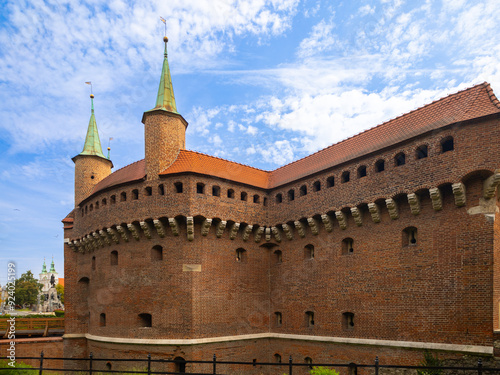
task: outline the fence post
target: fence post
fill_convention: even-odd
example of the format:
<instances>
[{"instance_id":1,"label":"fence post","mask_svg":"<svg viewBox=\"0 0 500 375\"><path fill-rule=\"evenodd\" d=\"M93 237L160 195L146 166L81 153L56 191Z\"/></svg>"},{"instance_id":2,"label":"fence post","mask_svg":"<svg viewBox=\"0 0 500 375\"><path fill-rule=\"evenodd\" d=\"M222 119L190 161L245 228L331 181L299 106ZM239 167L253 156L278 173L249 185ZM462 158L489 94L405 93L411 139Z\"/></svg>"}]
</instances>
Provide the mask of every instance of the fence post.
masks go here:
<instances>
[{"instance_id":1,"label":"fence post","mask_svg":"<svg viewBox=\"0 0 500 375\"><path fill-rule=\"evenodd\" d=\"M93 367L93 353L91 352L89 356L89 375L92 375L93 370L92 365Z\"/></svg>"},{"instance_id":2,"label":"fence post","mask_svg":"<svg viewBox=\"0 0 500 375\"><path fill-rule=\"evenodd\" d=\"M41 351L40 360L39 375L42 375L43 369L43 359L44 355L43 351Z\"/></svg>"},{"instance_id":3,"label":"fence post","mask_svg":"<svg viewBox=\"0 0 500 375\"><path fill-rule=\"evenodd\" d=\"M379 360L378 355L375 360L375 375L379 375Z\"/></svg>"},{"instance_id":4,"label":"fence post","mask_svg":"<svg viewBox=\"0 0 500 375\"><path fill-rule=\"evenodd\" d=\"M289 375L292 375L293 367L292 361L292 357L290 354L289 359Z\"/></svg>"},{"instance_id":5,"label":"fence post","mask_svg":"<svg viewBox=\"0 0 500 375\"><path fill-rule=\"evenodd\" d=\"M478 360L478 375L482 375L482 360L480 357Z\"/></svg>"},{"instance_id":6,"label":"fence post","mask_svg":"<svg viewBox=\"0 0 500 375\"><path fill-rule=\"evenodd\" d=\"M213 358L213 374L216 374L216 356L214 353Z\"/></svg>"},{"instance_id":7,"label":"fence post","mask_svg":"<svg viewBox=\"0 0 500 375\"><path fill-rule=\"evenodd\" d=\"M152 374L151 373L151 354L148 354L148 375Z\"/></svg>"}]
</instances>

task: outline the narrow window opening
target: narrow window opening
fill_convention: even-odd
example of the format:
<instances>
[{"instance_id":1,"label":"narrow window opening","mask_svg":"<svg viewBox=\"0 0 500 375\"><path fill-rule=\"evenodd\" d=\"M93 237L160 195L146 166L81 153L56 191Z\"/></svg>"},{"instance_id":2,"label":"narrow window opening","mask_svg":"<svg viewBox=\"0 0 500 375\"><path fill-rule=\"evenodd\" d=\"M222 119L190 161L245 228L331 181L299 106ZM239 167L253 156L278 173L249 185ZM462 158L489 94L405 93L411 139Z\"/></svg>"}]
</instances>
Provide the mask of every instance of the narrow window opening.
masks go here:
<instances>
[{"instance_id":1,"label":"narrow window opening","mask_svg":"<svg viewBox=\"0 0 500 375\"><path fill-rule=\"evenodd\" d=\"M159 195L165 195L165 191L163 183L162 185L161 183L158 187L158 191Z\"/></svg>"},{"instance_id":2,"label":"narrow window opening","mask_svg":"<svg viewBox=\"0 0 500 375\"><path fill-rule=\"evenodd\" d=\"M408 227L404 229L402 233L403 237L403 246L407 246L416 245L417 243L417 228L415 227Z\"/></svg>"},{"instance_id":3,"label":"narrow window opening","mask_svg":"<svg viewBox=\"0 0 500 375\"><path fill-rule=\"evenodd\" d=\"M350 254L354 252L353 245L353 239L351 238L344 238L342 242L342 254L345 255Z\"/></svg>"},{"instance_id":4,"label":"narrow window opening","mask_svg":"<svg viewBox=\"0 0 500 375\"><path fill-rule=\"evenodd\" d=\"M362 178L367 176L367 170L366 166L360 166L358 169L358 178Z\"/></svg>"},{"instance_id":5,"label":"narrow window opening","mask_svg":"<svg viewBox=\"0 0 500 375\"><path fill-rule=\"evenodd\" d=\"M107 205L107 201L106 198L103 198L102 201L102 206L103 206Z\"/></svg>"},{"instance_id":6,"label":"narrow window opening","mask_svg":"<svg viewBox=\"0 0 500 375\"><path fill-rule=\"evenodd\" d=\"M268 205L268 199L269 198L265 197L263 199L263 205L266 206Z\"/></svg>"},{"instance_id":7,"label":"narrow window opening","mask_svg":"<svg viewBox=\"0 0 500 375\"><path fill-rule=\"evenodd\" d=\"M275 323L276 327L281 327L282 323L282 313L280 312L275 312Z\"/></svg>"},{"instance_id":8,"label":"narrow window opening","mask_svg":"<svg viewBox=\"0 0 500 375\"><path fill-rule=\"evenodd\" d=\"M455 150L454 149L454 141L452 137L448 137L444 139L443 139L441 143L441 149L442 153Z\"/></svg>"},{"instance_id":9,"label":"narrow window opening","mask_svg":"<svg viewBox=\"0 0 500 375\"><path fill-rule=\"evenodd\" d=\"M350 180L350 172L348 171L344 171L341 176L341 182L344 183L349 182Z\"/></svg>"},{"instance_id":10,"label":"narrow window opening","mask_svg":"<svg viewBox=\"0 0 500 375\"><path fill-rule=\"evenodd\" d=\"M245 192L241 192L241 193L240 197L241 201L247 201L248 197L248 194Z\"/></svg>"},{"instance_id":11,"label":"narrow window opening","mask_svg":"<svg viewBox=\"0 0 500 375\"><path fill-rule=\"evenodd\" d=\"M158 246L154 246L151 250L151 261L159 261L163 260L163 249L161 246L157 245Z\"/></svg>"},{"instance_id":12,"label":"narrow window opening","mask_svg":"<svg viewBox=\"0 0 500 375\"><path fill-rule=\"evenodd\" d=\"M213 185L215 186L212 186L212 195L215 196L220 197L220 188L221 187Z\"/></svg>"},{"instance_id":13,"label":"narrow window opening","mask_svg":"<svg viewBox=\"0 0 500 375\"><path fill-rule=\"evenodd\" d=\"M428 146L426 145L422 145L418 147L416 151L416 158L418 159L422 159L427 157L428 155Z\"/></svg>"},{"instance_id":14,"label":"narrow window opening","mask_svg":"<svg viewBox=\"0 0 500 375\"><path fill-rule=\"evenodd\" d=\"M116 202L116 195L112 195L110 198L111 204L115 204Z\"/></svg>"},{"instance_id":15,"label":"narrow window opening","mask_svg":"<svg viewBox=\"0 0 500 375\"><path fill-rule=\"evenodd\" d=\"M354 363L349 363L348 371L348 375L357 375L358 371L357 373L357 365Z\"/></svg>"},{"instance_id":16,"label":"narrow window opening","mask_svg":"<svg viewBox=\"0 0 500 375\"><path fill-rule=\"evenodd\" d=\"M308 311L304 314L306 314L306 323L308 327L313 327L315 325L314 316L314 312L310 311Z\"/></svg>"},{"instance_id":17,"label":"narrow window opening","mask_svg":"<svg viewBox=\"0 0 500 375\"><path fill-rule=\"evenodd\" d=\"M114 266L118 265L118 252L115 250L110 253L110 265Z\"/></svg>"},{"instance_id":18,"label":"narrow window opening","mask_svg":"<svg viewBox=\"0 0 500 375\"><path fill-rule=\"evenodd\" d=\"M152 327L152 318L151 314L146 313L142 313L138 315L139 321L139 326L142 327Z\"/></svg>"},{"instance_id":19,"label":"narrow window opening","mask_svg":"<svg viewBox=\"0 0 500 375\"><path fill-rule=\"evenodd\" d=\"M134 200L138 200L139 196L139 192L138 189L134 189L132 192L132 199Z\"/></svg>"},{"instance_id":20,"label":"narrow window opening","mask_svg":"<svg viewBox=\"0 0 500 375\"><path fill-rule=\"evenodd\" d=\"M179 194L182 193L183 193L183 183L181 182L178 182L174 183L175 192Z\"/></svg>"},{"instance_id":21,"label":"narrow window opening","mask_svg":"<svg viewBox=\"0 0 500 375\"><path fill-rule=\"evenodd\" d=\"M197 183L196 188L196 192L199 194L204 194L205 185L202 183Z\"/></svg>"},{"instance_id":22,"label":"narrow window opening","mask_svg":"<svg viewBox=\"0 0 500 375\"><path fill-rule=\"evenodd\" d=\"M107 371L111 371L112 370L112 366L110 362L107 362L106 365L106 369Z\"/></svg>"},{"instance_id":23,"label":"narrow window opening","mask_svg":"<svg viewBox=\"0 0 500 375\"><path fill-rule=\"evenodd\" d=\"M282 252L281 250L277 250L275 251L274 252L274 257L277 264L282 263Z\"/></svg>"},{"instance_id":24,"label":"narrow window opening","mask_svg":"<svg viewBox=\"0 0 500 375\"><path fill-rule=\"evenodd\" d=\"M176 357L174 360L175 366L175 372L178 373L186 373L186 362L184 358L180 357Z\"/></svg>"},{"instance_id":25,"label":"narrow window opening","mask_svg":"<svg viewBox=\"0 0 500 375\"><path fill-rule=\"evenodd\" d=\"M85 214L88 214L88 206L85 206Z\"/></svg>"},{"instance_id":26,"label":"narrow window opening","mask_svg":"<svg viewBox=\"0 0 500 375\"><path fill-rule=\"evenodd\" d=\"M253 359L252 361L254 368L256 366L257 360L258 359Z\"/></svg>"},{"instance_id":27,"label":"narrow window opening","mask_svg":"<svg viewBox=\"0 0 500 375\"><path fill-rule=\"evenodd\" d=\"M227 197L231 199L234 199L235 195L235 193L233 189L229 189L227 192Z\"/></svg>"},{"instance_id":28,"label":"narrow window opening","mask_svg":"<svg viewBox=\"0 0 500 375\"><path fill-rule=\"evenodd\" d=\"M101 313L100 316L100 320L99 325L102 327L106 326L106 315L105 313Z\"/></svg>"},{"instance_id":29,"label":"narrow window opening","mask_svg":"<svg viewBox=\"0 0 500 375\"><path fill-rule=\"evenodd\" d=\"M277 353L275 355L274 353L274 358L276 363L281 363L282 361L281 355Z\"/></svg>"},{"instance_id":30,"label":"narrow window opening","mask_svg":"<svg viewBox=\"0 0 500 375\"><path fill-rule=\"evenodd\" d=\"M276 195L276 203L282 203L283 201L283 195L280 193Z\"/></svg>"},{"instance_id":31,"label":"narrow window opening","mask_svg":"<svg viewBox=\"0 0 500 375\"><path fill-rule=\"evenodd\" d=\"M242 248L238 248L236 251L236 261L239 262L245 262L246 260L246 250Z\"/></svg>"},{"instance_id":32,"label":"narrow window opening","mask_svg":"<svg viewBox=\"0 0 500 375\"><path fill-rule=\"evenodd\" d=\"M93 204L90 204L90 212L92 212L94 207Z\"/></svg>"},{"instance_id":33,"label":"narrow window opening","mask_svg":"<svg viewBox=\"0 0 500 375\"><path fill-rule=\"evenodd\" d=\"M96 270L96 258L97 257L93 256L91 262L91 268L92 270Z\"/></svg>"},{"instance_id":34,"label":"narrow window opening","mask_svg":"<svg viewBox=\"0 0 500 375\"><path fill-rule=\"evenodd\" d=\"M120 195L120 201L122 201L122 202L127 200L127 196L126 192L122 192Z\"/></svg>"},{"instance_id":35,"label":"narrow window opening","mask_svg":"<svg viewBox=\"0 0 500 375\"><path fill-rule=\"evenodd\" d=\"M254 195L253 198L253 203L260 203L260 196L258 195Z\"/></svg>"},{"instance_id":36,"label":"narrow window opening","mask_svg":"<svg viewBox=\"0 0 500 375\"><path fill-rule=\"evenodd\" d=\"M145 190L145 195L147 196L151 196L152 194L152 187L146 187Z\"/></svg>"},{"instance_id":37,"label":"narrow window opening","mask_svg":"<svg viewBox=\"0 0 500 375\"><path fill-rule=\"evenodd\" d=\"M307 259L314 259L315 254L314 253L314 246L311 244L309 244L305 246L304 251L304 258Z\"/></svg>"},{"instance_id":38,"label":"narrow window opening","mask_svg":"<svg viewBox=\"0 0 500 375\"><path fill-rule=\"evenodd\" d=\"M293 201L295 198L295 193L293 189L292 189L288 191L288 199L289 201Z\"/></svg>"},{"instance_id":39,"label":"narrow window opening","mask_svg":"<svg viewBox=\"0 0 500 375\"><path fill-rule=\"evenodd\" d=\"M99 210L99 201L96 201L95 206L96 211L98 208Z\"/></svg>"},{"instance_id":40,"label":"narrow window opening","mask_svg":"<svg viewBox=\"0 0 500 375\"><path fill-rule=\"evenodd\" d=\"M334 176L332 176L327 178L327 188L334 187L335 185L335 180Z\"/></svg>"},{"instance_id":41,"label":"narrow window opening","mask_svg":"<svg viewBox=\"0 0 500 375\"><path fill-rule=\"evenodd\" d=\"M398 166L404 165L406 162L406 158L404 153L400 153L395 156L395 165Z\"/></svg>"},{"instance_id":42,"label":"narrow window opening","mask_svg":"<svg viewBox=\"0 0 500 375\"><path fill-rule=\"evenodd\" d=\"M308 357L307 356L304 360L304 363L310 365L308 366L310 370L311 369L313 368L312 364L313 364L312 358Z\"/></svg>"},{"instance_id":43,"label":"narrow window opening","mask_svg":"<svg viewBox=\"0 0 500 375\"><path fill-rule=\"evenodd\" d=\"M307 187L306 185L302 185L300 188L299 193L300 197L301 196L307 195Z\"/></svg>"},{"instance_id":44,"label":"narrow window opening","mask_svg":"<svg viewBox=\"0 0 500 375\"><path fill-rule=\"evenodd\" d=\"M320 191L321 189L321 182L319 181L315 181L313 184L313 191L316 192Z\"/></svg>"},{"instance_id":45,"label":"narrow window opening","mask_svg":"<svg viewBox=\"0 0 500 375\"><path fill-rule=\"evenodd\" d=\"M344 329L349 330L355 329L354 328L354 313L350 312L346 312L344 313L343 314L343 321Z\"/></svg>"},{"instance_id":46,"label":"narrow window opening","mask_svg":"<svg viewBox=\"0 0 500 375\"><path fill-rule=\"evenodd\" d=\"M375 164L375 170L378 174L379 173L385 170L385 161L381 159L382 160L378 160Z\"/></svg>"}]
</instances>

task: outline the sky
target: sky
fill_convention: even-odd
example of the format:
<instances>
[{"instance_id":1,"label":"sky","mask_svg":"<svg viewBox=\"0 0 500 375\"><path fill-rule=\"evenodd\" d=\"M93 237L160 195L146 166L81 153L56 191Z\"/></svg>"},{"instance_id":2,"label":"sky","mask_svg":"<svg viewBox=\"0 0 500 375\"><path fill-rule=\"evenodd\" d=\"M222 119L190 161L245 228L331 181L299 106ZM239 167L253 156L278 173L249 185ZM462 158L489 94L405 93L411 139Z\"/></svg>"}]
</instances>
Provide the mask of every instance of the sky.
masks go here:
<instances>
[{"instance_id":1,"label":"sky","mask_svg":"<svg viewBox=\"0 0 500 375\"><path fill-rule=\"evenodd\" d=\"M39 275L45 257L48 265L54 259L56 270L63 276L63 233L61 220L74 208L74 165L71 158L81 152L90 116L90 86L84 82L92 81L96 118L103 150L110 144L114 171L144 157L144 132L141 115L155 106L163 58L164 17L167 22L168 56L178 111L189 123L186 136L186 148L267 170L272 170L447 95L485 81L490 83L495 93L500 97L500 6L497 0L404 1L400 0L356 1L308 0L105 0L0 0L0 285L7 283L7 262L16 262L17 277L28 270Z\"/></svg>"}]
</instances>

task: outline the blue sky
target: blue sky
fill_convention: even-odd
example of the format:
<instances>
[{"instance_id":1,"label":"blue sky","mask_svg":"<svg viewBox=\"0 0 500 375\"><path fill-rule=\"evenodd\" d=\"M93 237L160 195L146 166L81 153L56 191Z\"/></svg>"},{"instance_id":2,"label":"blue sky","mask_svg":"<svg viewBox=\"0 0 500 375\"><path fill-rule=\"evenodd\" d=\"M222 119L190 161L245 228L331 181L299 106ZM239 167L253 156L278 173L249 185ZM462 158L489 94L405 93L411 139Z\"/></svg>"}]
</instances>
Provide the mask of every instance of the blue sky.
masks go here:
<instances>
[{"instance_id":1,"label":"blue sky","mask_svg":"<svg viewBox=\"0 0 500 375\"><path fill-rule=\"evenodd\" d=\"M187 148L269 170L285 164L456 91L487 80L500 97L500 7L497 0L404 1L400 0L363 1L291 0L159 0L137 1L111 0L0 0L0 284L6 284L7 260L17 261L18 276L29 269L38 275L44 258L54 258L58 272L63 273L63 235L61 221L73 207L74 166L71 158L81 152L90 114L89 86L84 82L92 80L95 97L95 112L103 149L111 136L111 158L116 170L144 157L142 113L154 107L161 72L164 27L159 17L167 19L169 60L178 110L189 123L186 140Z\"/></svg>"}]
</instances>

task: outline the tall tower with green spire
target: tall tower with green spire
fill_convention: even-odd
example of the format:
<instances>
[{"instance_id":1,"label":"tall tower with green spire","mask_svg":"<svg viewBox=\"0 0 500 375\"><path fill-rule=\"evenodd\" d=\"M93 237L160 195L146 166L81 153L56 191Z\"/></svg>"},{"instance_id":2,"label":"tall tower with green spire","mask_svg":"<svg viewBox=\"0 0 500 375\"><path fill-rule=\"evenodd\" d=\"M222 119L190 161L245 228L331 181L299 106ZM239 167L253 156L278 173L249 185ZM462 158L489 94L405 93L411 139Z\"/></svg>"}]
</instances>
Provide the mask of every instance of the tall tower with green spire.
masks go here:
<instances>
[{"instance_id":1,"label":"tall tower with green spire","mask_svg":"<svg viewBox=\"0 0 500 375\"><path fill-rule=\"evenodd\" d=\"M145 126L145 158L147 179L150 180L158 179L158 175L172 164L175 160L181 149L185 149L185 132L188 125L186 121L177 111L168 61L167 48L168 37L163 38L165 44L164 57L162 70L155 108L144 113L142 121Z\"/></svg>"},{"instance_id":2,"label":"tall tower with green spire","mask_svg":"<svg viewBox=\"0 0 500 375\"><path fill-rule=\"evenodd\" d=\"M94 111L93 94L91 94L91 113L84 145L82 152L72 158L75 164L75 208L84 199L90 195L95 185L110 174L113 166L112 162L107 158L103 154L98 132Z\"/></svg>"}]
</instances>

